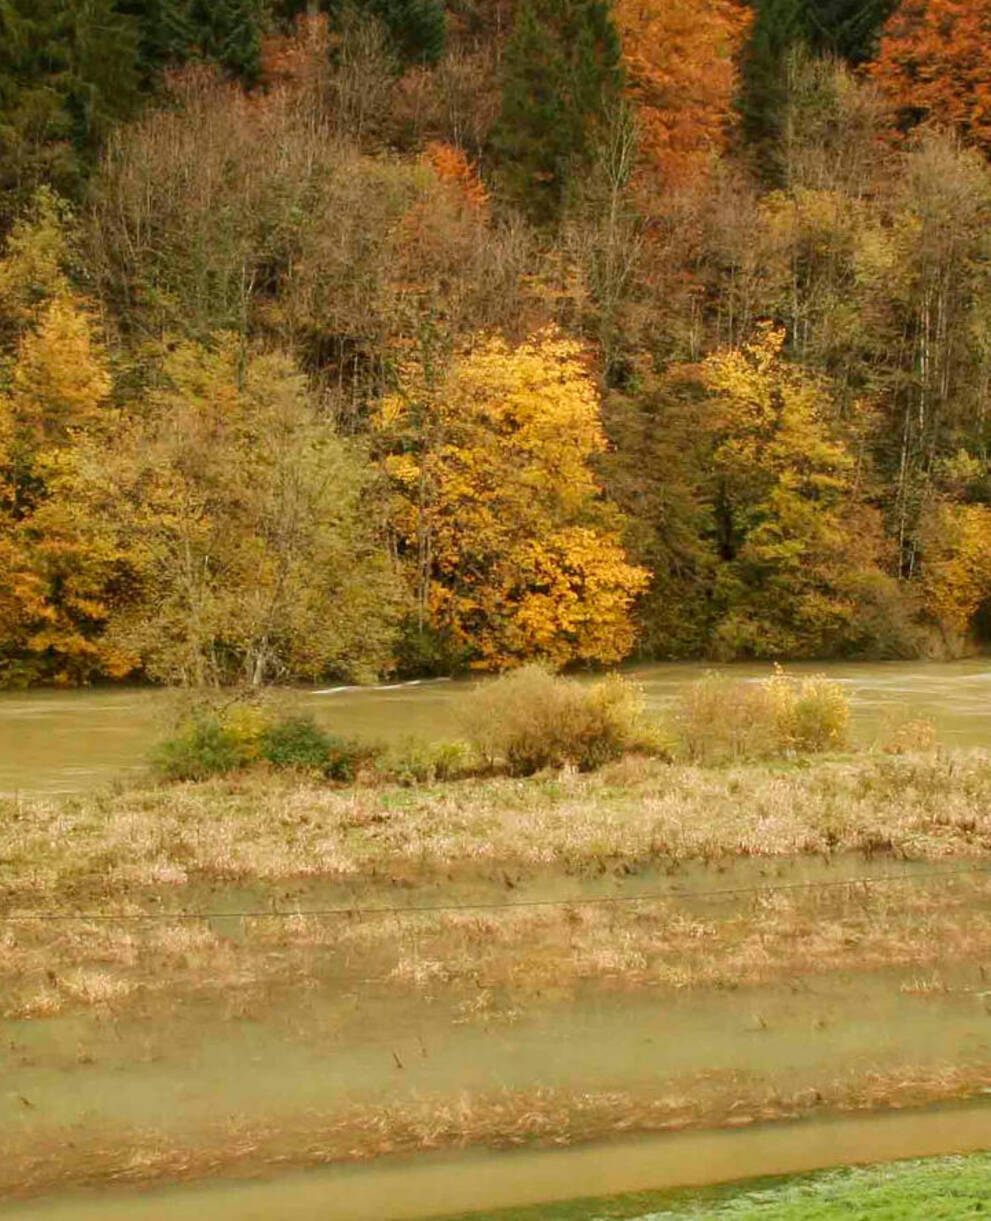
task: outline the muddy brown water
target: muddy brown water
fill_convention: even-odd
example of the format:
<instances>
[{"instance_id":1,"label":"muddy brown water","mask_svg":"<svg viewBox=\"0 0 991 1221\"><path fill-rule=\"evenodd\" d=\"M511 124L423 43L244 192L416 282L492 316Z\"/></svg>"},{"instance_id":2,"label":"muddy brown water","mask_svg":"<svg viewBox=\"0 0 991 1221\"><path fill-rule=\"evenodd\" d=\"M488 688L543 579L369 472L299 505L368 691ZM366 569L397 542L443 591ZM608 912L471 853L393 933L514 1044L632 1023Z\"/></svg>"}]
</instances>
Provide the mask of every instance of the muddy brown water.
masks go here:
<instances>
[{"instance_id":1,"label":"muddy brown water","mask_svg":"<svg viewBox=\"0 0 991 1221\"><path fill-rule=\"evenodd\" d=\"M76 791L96 786L143 765L149 750L167 724L170 697L163 691L123 687L80 691L0 692L0 793ZM844 686L852 701L854 734L861 742L869 743L888 713L904 710L933 719L944 743L961 746L991 745L991 662L985 659L946 663L823 663L789 666L794 673L825 672ZM321 693L297 691L298 703L334 732L385 741L411 736L439 739L457 734L456 701L471 683L441 681L367 688L330 688ZM713 667L691 664L669 664L629 668L624 672L643 685L650 708L659 712L670 706L678 691ZM772 673L769 665L740 665L729 668L740 677L760 678Z\"/></svg>"},{"instance_id":2,"label":"muddy brown water","mask_svg":"<svg viewBox=\"0 0 991 1221\"><path fill-rule=\"evenodd\" d=\"M991 1061L991 1027L982 964L967 963L942 971L938 992L918 992L915 970L825 974L748 988L621 995L586 990L564 1004L534 1000L525 1013L479 1022L464 1021L439 998L399 995L383 985L371 960L368 979L277 987L234 1008L194 1001L171 1006L155 996L120 1019L98 1009L50 1019L0 1022L0 1145L9 1168L37 1147L68 1148L96 1130L107 1145L126 1148L133 1133L183 1141L224 1115L249 1128L298 1124L299 1116L327 1114L350 1103L399 1105L425 1098L464 1098L514 1090L616 1091L652 1098L681 1097L696 1073L734 1096L740 1085L787 1096L876 1073ZM121 1204L112 1190L100 1196L99 1215L84 1196L0 1208L0 1217L176 1216L350 1218L419 1217L442 1211L706 1181L797 1169L873 1156L841 1126L822 1129L810 1122L793 1135L787 1124L769 1128L763 1144L729 1143L717 1134L684 1144L685 1156L670 1156L671 1144L608 1147L593 1160L586 1149L570 1160L532 1161L532 1173L499 1156L433 1161L416 1205L400 1204L424 1173L410 1161L404 1171L339 1171L242 1188L209 1184L129 1199L132 1211L113 1212ZM987 1145L989 1113L975 1111L971 1125L952 1127L934 1110L905 1127L906 1143L890 1146L899 1156ZM478 1171L472 1192L466 1190L470 1166Z\"/></svg>"},{"instance_id":3,"label":"muddy brown water","mask_svg":"<svg viewBox=\"0 0 991 1221\"><path fill-rule=\"evenodd\" d=\"M991 1146L991 1106L974 1106L762 1125L739 1131L692 1132L553 1150L422 1156L416 1159L383 1159L372 1166L344 1166L283 1175L275 1179L247 1182L217 1180L150 1191L70 1195L58 1199L0 1206L0 1217L13 1221L234 1221L415 1221L482 1208L492 1209L622 1193L726 1182L761 1175L795 1174L840 1165L979 1151Z\"/></svg>"},{"instance_id":4,"label":"muddy brown water","mask_svg":"<svg viewBox=\"0 0 991 1221\"><path fill-rule=\"evenodd\" d=\"M926 972L892 971L865 976L842 973L726 992L667 992L651 996L585 994L566 1007L534 1001L525 1014L466 1022L435 998L408 998L377 988L374 978L344 993L328 986L318 992L280 987L231 1018L220 1005L193 1004L171 1012L161 998L120 1022L98 1014L4 1022L0 1128L11 1145L25 1147L57 1125L70 1136L87 1128L151 1130L181 1136L220 1112L267 1123L309 1110L325 1113L349 1099L370 1103L533 1089L631 1092L660 1097L679 1092L692 1074L745 1074L746 1079L786 1095L827 1084L837 1078L912 1066L991 1061L991 1020L985 1008L985 985L977 965L940 972L946 992L921 996L905 989Z\"/></svg>"}]
</instances>

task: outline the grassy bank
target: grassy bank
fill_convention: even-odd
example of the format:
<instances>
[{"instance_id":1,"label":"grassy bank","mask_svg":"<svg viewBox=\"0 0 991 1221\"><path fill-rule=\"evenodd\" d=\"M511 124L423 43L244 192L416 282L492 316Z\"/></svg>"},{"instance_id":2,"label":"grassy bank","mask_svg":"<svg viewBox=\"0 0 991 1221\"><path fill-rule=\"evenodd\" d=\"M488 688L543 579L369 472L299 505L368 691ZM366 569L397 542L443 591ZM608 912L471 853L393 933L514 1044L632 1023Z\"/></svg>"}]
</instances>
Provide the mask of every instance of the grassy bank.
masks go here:
<instances>
[{"instance_id":1,"label":"grassy bank","mask_svg":"<svg viewBox=\"0 0 991 1221\"><path fill-rule=\"evenodd\" d=\"M991 1209L991 1155L930 1159L824 1173L776 1182L754 1183L686 1193L642 1194L606 1200L592 1200L447 1218L443 1221L593 1221L740 1221L835 1221L852 1218L870 1218L879 1221L914 1221L918 1218L946 1221L985 1216Z\"/></svg>"}]
</instances>

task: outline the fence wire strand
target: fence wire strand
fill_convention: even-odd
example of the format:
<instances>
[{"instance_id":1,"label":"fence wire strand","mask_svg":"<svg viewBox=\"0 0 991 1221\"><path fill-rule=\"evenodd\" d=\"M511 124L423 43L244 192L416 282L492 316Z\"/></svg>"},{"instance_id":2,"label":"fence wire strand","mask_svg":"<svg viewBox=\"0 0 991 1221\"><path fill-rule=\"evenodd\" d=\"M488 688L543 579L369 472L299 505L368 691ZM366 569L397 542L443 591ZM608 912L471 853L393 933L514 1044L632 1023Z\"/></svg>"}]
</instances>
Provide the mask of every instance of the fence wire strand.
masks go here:
<instances>
[{"instance_id":1,"label":"fence wire strand","mask_svg":"<svg viewBox=\"0 0 991 1221\"><path fill-rule=\"evenodd\" d=\"M578 896L566 898L514 899L438 904L407 904L367 906L347 905L319 908L283 908L197 911L97 912L0 912L0 923L114 922L125 923L235 919L363 918L382 916L414 916L452 912L508 910L533 908L601 906L669 901L696 902L719 901L743 896L814 890L865 889L881 885L914 884L926 881L991 874L990 865L885 874L841 879L824 879L693 891L675 888L624 895Z\"/></svg>"}]
</instances>

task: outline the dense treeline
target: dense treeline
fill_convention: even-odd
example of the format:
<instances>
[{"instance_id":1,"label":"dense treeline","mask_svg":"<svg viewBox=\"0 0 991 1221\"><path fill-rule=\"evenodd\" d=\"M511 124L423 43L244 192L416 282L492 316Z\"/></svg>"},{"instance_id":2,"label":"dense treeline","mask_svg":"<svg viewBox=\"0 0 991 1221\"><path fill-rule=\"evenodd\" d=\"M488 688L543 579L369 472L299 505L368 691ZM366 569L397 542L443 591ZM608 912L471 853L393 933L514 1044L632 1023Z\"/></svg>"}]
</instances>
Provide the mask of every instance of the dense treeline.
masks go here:
<instances>
[{"instance_id":1,"label":"dense treeline","mask_svg":"<svg viewBox=\"0 0 991 1221\"><path fill-rule=\"evenodd\" d=\"M194 684L509 666L533 657L562 665L642 658L956 655L991 635L991 493L988 398L991 387L991 168L987 165L990 0L450 0L362 0L327 4L256 0L8 0L0 15L0 683L77 682L131 675Z\"/></svg>"}]
</instances>

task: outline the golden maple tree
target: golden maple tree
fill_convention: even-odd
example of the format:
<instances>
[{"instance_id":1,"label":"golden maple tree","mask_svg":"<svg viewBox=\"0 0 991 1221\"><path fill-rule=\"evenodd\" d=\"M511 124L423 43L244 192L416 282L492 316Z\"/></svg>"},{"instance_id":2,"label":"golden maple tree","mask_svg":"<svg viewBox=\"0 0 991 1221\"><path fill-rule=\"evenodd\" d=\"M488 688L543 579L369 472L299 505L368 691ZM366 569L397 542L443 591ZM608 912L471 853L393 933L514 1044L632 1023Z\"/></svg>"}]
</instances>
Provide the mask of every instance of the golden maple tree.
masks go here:
<instances>
[{"instance_id":1,"label":"golden maple tree","mask_svg":"<svg viewBox=\"0 0 991 1221\"><path fill-rule=\"evenodd\" d=\"M554 331L545 331L515 348L498 338L483 338L456 360L444 376L430 378L420 365L404 369L403 389L380 402L376 423L389 451L383 463L394 485L393 522L412 577L419 613L482 668L500 669L537 656L559 666L575 661L620 661L633 647L632 603L647 584L649 573L629 563L621 541L623 518L602 496L589 460L605 448L597 392L579 344Z\"/></svg>"}]
</instances>

